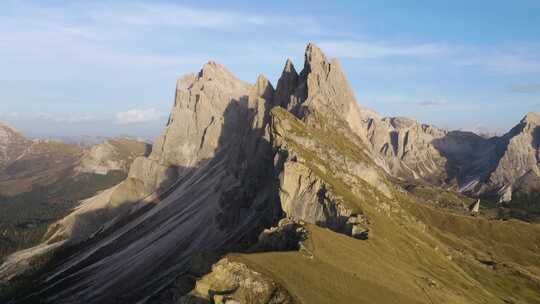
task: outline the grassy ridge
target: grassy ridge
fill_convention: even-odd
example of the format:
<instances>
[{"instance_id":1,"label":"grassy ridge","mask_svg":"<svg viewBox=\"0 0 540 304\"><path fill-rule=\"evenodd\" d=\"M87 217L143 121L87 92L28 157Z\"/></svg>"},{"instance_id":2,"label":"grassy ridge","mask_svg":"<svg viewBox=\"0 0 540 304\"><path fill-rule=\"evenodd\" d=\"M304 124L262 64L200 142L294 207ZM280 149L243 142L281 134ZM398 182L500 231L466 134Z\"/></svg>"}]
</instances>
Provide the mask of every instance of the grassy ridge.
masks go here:
<instances>
[{"instance_id":1,"label":"grassy ridge","mask_svg":"<svg viewBox=\"0 0 540 304\"><path fill-rule=\"evenodd\" d=\"M499 303L540 303L540 226L514 220L506 221L494 221L479 217L473 217L426 205L421 197L432 198L434 194L428 189L420 189L413 195L393 189L393 199L386 198L372 188L375 200L354 194L356 185L349 185L327 171L312 170L334 186L333 191L364 211L372 223L369 240L359 240L312 225L308 225L310 236L306 244L306 250L297 252L274 252L251 254L236 254L229 256L234 260L242 262L267 275L286 288L299 303ZM449 192L435 195L440 201L459 209L471 202ZM287 114L273 111L293 127L297 136L313 136L313 132L296 119L289 120ZM312 168L327 167L321 157L311 151L304 151L305 163ZM348 154L355 150L353 142L344 142L350 148L338 150ZM301 145L288 140L289 148L302 149Z\"/></svg>"}]
</instances>

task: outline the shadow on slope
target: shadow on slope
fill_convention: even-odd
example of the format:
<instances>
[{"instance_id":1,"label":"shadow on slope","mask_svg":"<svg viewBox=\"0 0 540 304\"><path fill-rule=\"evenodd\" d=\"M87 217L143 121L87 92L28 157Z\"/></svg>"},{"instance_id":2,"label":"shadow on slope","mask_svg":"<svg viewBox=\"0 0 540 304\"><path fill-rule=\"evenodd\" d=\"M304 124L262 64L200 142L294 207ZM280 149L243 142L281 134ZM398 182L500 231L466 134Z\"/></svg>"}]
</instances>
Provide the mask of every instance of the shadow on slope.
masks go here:
<instances>
[{"instance_id":1,"label":"shadow on slope","mask_svg":"<svg viewBox=\"0 0 540 304\"><path fill-rule=\"evenodd\" d=\"M15 299L12 303L36 303L46 301L57 303L68 302L75 299L87 303L130 303L147 299L161 290L174 288L174 282L185 281L188 286L193 283L193 276L207 272L210 268L200 265L211 265L227 252L242 251L255 242L261 230L275 225L282 215L279 199L271 145L264 136L264 128L267 124L269 105L267 104L263 115L248 105L249 100L246 96L237 100L231 100L224 113L222 133L219 138L214 157L200 161L197 166L189 168L170 166L171 179L160 185L159 195L153 202L135 211L129 211L122 218L114 220L114 225L106 227L82 243L57 251L43 262L36 261L36 272L11 281L15 286L4 299ZM115 210L98 210L85 216L95 220L101 217L100 211L115 214ZM251 128L262 115L264 121L261 128ZM204 262L193 262L201 256Z\"/></svg>"}]
</instances>

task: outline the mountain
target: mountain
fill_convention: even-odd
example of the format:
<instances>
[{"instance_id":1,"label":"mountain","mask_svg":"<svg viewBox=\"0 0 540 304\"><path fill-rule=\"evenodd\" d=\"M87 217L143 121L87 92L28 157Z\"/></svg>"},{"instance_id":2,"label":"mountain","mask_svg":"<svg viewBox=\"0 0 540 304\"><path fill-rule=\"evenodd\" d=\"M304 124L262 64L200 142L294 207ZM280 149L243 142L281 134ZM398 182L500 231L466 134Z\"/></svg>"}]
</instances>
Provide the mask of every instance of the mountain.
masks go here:
<instances>
[{"instance_id":1,"label":"mountain","mask_svg":"<svg viewBox=\"0 0 540 304\"><path fill-rule=\"evenodd\" d=\"M9 126L5 124L0 123L0 168L4 168L11 163L17 159L22 153L29 144L29 140L24 137L20 132Z\"/></svg>"},{"instance_id":2,"label":"mountain","mask_svg":"<svg viewBox=\"0 0 540 304\"><path fill-rule=\"evenodd\" d=\"M103 136L98 136L82 135L80 136L64 136L59 138L59 140L65 143L79 146L83 148L89 148L97 145L102 143L111 138Z\"/></svg>"},{"instance_id":3,"label":"mountain","mask_svg":"<svg viewBox=\"0 0 540 304\"><path fill-rule=\"evenodd\" d=\"M529 113L522 121L506 134L498 137L486 138L471 132L455 131L447 131L406 118L398 117L364 119L361 137L368 146L373 158L387 173L404 181L421 183L453 190L475 197L481 197L502 207L523 209L530 214L522 218L529 219L538 217L540 208L535 199L540 185L539 175L538 142L540 138L537 131L540 113Z\"/></svg>"},{"instance_id":4,"label":"mountain","mask_svg":"<svg viewBox=\"0 0 540 304\"><path fill-rule=\"evenodd\" d=\"M80 160L79 165L75 170L79 172L92 173L105 175L112 171L119 171L127 173L131 164L137 157L147 155L149 154L151 147L150 145L140 141L126 138L113 138L115 139L110 139L89 148Z\"/></svg>"},{"instance_id":5,"label":"mountain","mask_svg":"<svg viewBox=\"0 0 540 304\"><path fill-rule=\"evenodd\" d=\"M496 172L495 161L478 155L518 157L517 162L529 167L520 155L529 155L528 138L519 139L525 127L507 137L484 139L471 133L445 131L404 118L382 118L358 104L338 61L328 59L317 46L307 45L304 66L299 74L288 59L275 89L263 75L253 85L240 80L219 63L207 62L198 73L184 76L177 83L174 103L166 128L153 145L150 155L135 158L124 181L82 202L74 211L50 226L41 244L10 255L0 267L1 297L11 303L415 303L540 303L540 225L516 220L495 220L484 216L482 206L477 217L431 202L440 195L466 207L470 199L455 191L467 177ZM522 176L519 170L508 178ZM489 179L480 181L488 189Z\"/></svg>"},{"instance_id":6,"label":"mountain","mask_svg":"<svg viewBox=\"0 0 540 304\"><path fill-rule=\"evenodd\" d=\"M110 187L124 179L131 163L136 157L148 154L149 145L139 141L124 139L113 139L85 150L78 146L50 140L30 139L6 125L1 125L2 139L0 146L3 156L0 171L0 241L0 261L9 253L38 244L46 231L48 225L67 215L76 205L78 201L93 196L97 192Z\"/></svg>"}]
</instances>

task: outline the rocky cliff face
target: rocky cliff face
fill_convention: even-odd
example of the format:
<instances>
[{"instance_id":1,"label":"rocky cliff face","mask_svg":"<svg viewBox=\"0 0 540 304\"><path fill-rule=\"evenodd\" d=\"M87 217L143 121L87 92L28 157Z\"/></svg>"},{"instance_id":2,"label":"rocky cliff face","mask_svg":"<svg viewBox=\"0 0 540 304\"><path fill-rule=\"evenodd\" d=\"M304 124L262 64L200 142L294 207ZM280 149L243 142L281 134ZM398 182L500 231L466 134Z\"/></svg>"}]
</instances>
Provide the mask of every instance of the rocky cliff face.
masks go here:
<instances>
[{"instance_id":1,"label":"rocky cliff face","mask_svg":"<svg viewBox=\"0 0 540 304\"><path fill-rule=\"evenodd\" d=\"M529 193L540 186L538 182L538 129L539 117L537 113L530 113L519 124L506 134L500 137L485 138L470 132L454 131L449 132L429 125L422 124L412 119L396 117L379 119L371 118L362 120L364 129L359 133L369 150L374 161L393 176L410 181L420 181L474 195L497 196L501 202L510 202L513 189L525 189Z\"/></svg>"},{"instance_id":2,"label":"rocky cliff face","mask_svg":"<svg viewBox=\"0 0 540 304\"><path fill-rule=\"evenodd\" d=\"M490 177L490 182L502 184L506 183L510 183L517 180L525 174L531 172L538 176L540 174L539 165L540 125L540 113L528 113L523 120L508 133L501 138L502 145L499 145L499 152L503 153L497 167Z\"/></svg>"},{"instance_id":3,"label":"rocky cliff face","mask_svg":"<svg viewBox=\"0 0 540 304\"><path fill-rule=\"evenodd\" d=\"M442 138L446 136L446 132L428 125L421 124L414 120L406 118L395 117L382 119L372 118L364 121L364 129L363 138L370 148L372 154L385 169L391 174L395 176L407 179L423 179L442 184L446 177L445 171L446 159L442 156L440 151L435 147L434 140Z\"/></svg>"},{"instance_id":4,"label":"rocky cliff face","mask_svg":"<svg viewBox=\"0 0 540 304\"><path fill-rule=\"evenodd\" d=\"M304 120L310 125L328 128L334 127L340 129L347 128L357 133L363 133L361 120L371 116L372 112L359 107L352 90L337 60L328 60L319 48L313 44L309 44L306 49L304 67L299 75L294 68L291 61L287 61L276 90L276 98L275 103L282 106L299 118Z\"/></svg>"}]
</instances>

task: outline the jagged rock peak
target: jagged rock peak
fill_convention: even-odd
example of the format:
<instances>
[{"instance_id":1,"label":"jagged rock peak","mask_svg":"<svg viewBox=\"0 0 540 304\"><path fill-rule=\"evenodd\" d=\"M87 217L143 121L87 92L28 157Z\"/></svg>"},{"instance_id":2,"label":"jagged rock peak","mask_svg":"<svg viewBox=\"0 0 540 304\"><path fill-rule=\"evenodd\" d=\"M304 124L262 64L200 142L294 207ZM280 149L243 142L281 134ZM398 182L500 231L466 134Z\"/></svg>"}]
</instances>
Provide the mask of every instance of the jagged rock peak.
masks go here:
<instances>
[{"instance_id":1,"label":"jagged rock peak","mask_svg":"<svg viewBox=\"0 0 540 304\"><path fill-rule=\"evenodd\" d=\"M237 79L236 76L223 65L214 61L209 61L204 64L201 70L198 75L200 79L208 80L219 79Z\"/></svg>"},{"instance_id":2,"label":"jagged rock peak","mask_svg":"<svg viewBox=\"0 0 540 304\"><path fill-rule=\"evenodd\" d=\"M289 57L286 61L282 74L288 74L290 73L298 75L297 74L297 73L293 63L291 59Z\"/></svg>"},{"instance_id":3,"label":"jagged rock peak","mask_svg":"<svg viewBox=\"0 0 540 304\"><path fill-rule=\"evenodd\" d=\"M530 112L526 114L522 120L522 123L537 125L540 125L540 112Z\"/></svg>"},{"instance_id":4,"label":"jagged rock peak","mask_svg":"<svg viewBox=\"0 0 540 304\"><path fill-rule=\"evenodd\" d=\"M273 102L274 91L274 87L273 87L271 82L265 76L261 74L257 79L257 80L251 91L251 95L252 95L263 98L264 99L268 102L271 103Z\"/></svg>"},{"instance_id":5,"label":"jagged rock peak","mask_svg":"<svg viewBox=\"0 0 540 304\"><path fill-rule=\"evenodd\" d=\"M298 85L298 80L299 76L291 60L287 59L280 78L279 79L277 84L275 97L274 101L275 105L281 106L287 109L292 95L293 95L295 90Z\"/></svg>"},{"instance_id":6,"label":"jagged rock peak","mask_svg":"<svg viewBox=\"0 0 540 304\"><path fill-rule=\"evenodd\" d=\"M315 68L324 64L328 62L328 61L321 49L314 44L313 43L309 43L306 48L305 54L305 58L304 73L308 73L310 72Z\"/></svg>"},{"instance_id":7,"label":"jagged rock peak","mask_svg":"<svg viewBox=\"0 0 540 304\"><path fill-rule=\"evenodd\" d=\"M255 95L258 96L263 97L267 97L274 92L274 89L271 83L264 74L260 74L258 77L256 82L254 86L255 90Z\"/></svg>"}]
</instances>

